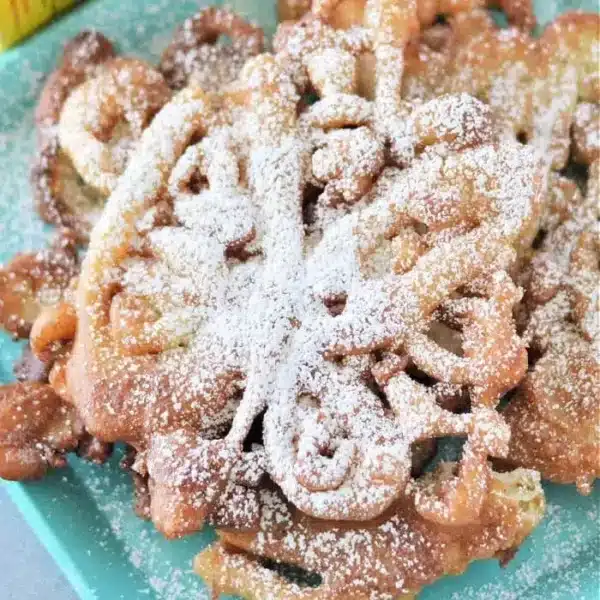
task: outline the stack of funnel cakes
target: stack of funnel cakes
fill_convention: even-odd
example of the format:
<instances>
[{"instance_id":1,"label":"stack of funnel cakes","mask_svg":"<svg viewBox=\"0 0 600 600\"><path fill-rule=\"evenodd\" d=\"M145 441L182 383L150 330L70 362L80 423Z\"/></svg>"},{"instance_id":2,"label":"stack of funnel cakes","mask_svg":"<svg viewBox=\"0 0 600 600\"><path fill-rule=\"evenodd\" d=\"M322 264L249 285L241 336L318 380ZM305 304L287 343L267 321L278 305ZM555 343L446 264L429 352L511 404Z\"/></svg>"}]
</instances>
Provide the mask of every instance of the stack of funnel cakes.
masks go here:
<instances>
[{"instance_id":1,"label":"stack of funnel cakes","mask_svg":"<svg viewBox=\"0 0 600 600\"><path fill-rule=\"evenodd\" d=\"M118 441L131 447L125 462L134 476L138 511L168 537L186 536L208 523L217 526L220 541L197 557L195 568L216 591L257 599L407 598L443 575L460 573L476 558L508 559L542 518L545 504L539 475L588 491L598 473L598 338L597 137L598 78L590 64L598 49L596 15L565 14L535 39L529 1L501 2L512 28L497 29L481 2L316 0L279 3L280 13L292 19L279 25L272 54L262 54L263 32L228 11L207 8L177 31L157 70L138 60L114 57L108 41L99 53L82 51L81 73L59 92L43 126L55 149L52 177L54 194L55 222L65 228L56 247L36 256L16 258L0 275L0 313L8 330L29 338L41 378L4 387L0 394L0 476L16 479L40 476L73 449L99 463ZM101 199L92 210L60 200L65 183L58 162L77 174L77 185ZM462 438L462 450L451 463L435 461L436 443L443 438ZM585 195L564 175L574 169L588 178ZM48 302L40 290L50 281L54 297ZM76 245L89 245L80 266ZM231 47L216 42L222 35L232 36ZM66 50L62 70L72 69ZM498 405L514 389L506 408Z\"/></svg>"}]
</instances>

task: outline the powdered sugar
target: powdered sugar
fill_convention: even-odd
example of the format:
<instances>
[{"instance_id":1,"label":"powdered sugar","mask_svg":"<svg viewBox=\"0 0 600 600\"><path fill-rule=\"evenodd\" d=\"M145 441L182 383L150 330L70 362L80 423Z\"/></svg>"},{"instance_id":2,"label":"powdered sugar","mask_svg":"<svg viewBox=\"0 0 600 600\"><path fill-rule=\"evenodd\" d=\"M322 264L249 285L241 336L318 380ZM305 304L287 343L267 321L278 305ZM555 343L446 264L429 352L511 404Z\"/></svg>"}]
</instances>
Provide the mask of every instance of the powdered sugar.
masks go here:
<instances>
[{"instance_id":1,"label":"powdered sugar","mask_svg":"<svg viewBox=\"0 0 600 600\"><path fill-rule=\"evenodd\" d=\"M242 301L238 299L237 298L234 302L234 304L238 304ZM234 294L236 293L234 292L230 292ZM242 296L244 295L242 294L241 294ZM286 330L287 332L287 329Z\"/></svg>"},{"instance_id":2,"label":"powdered sugar","mask_svg":"<svg viewBox=\"0 0 600 600\"><path fill-rule=\"evenodd\" d=\"M373 189L367 205L331 223L306 261L305 234L302 219L302 191L313 141L348 144L358 154L347 174L319 159L319 142L311 166L316 181L327 186L339 183L339 199L346 203L365 195L381 167L384 155L377 135L365 128L349 132L333 131L322 137L308 132L309 120L297 131L292 123L297 100L285 69L270 57L260 57L242 73L253 99L250 111L232 115L247 127L216 128L210 105L199 92L185 91L155 117L94 231L79 290L86 356L99 368L93 379L110 380L120 407L103 397L102 412L112 416L132 411L132 425L115 422L111 436L150 436L148 466L152 479L168 454L168 445L151 443L152 437L181 427L192 433L222 423L231 409L225 398L243 386L242 398L225 443L239 450L254 418L267 406L264 435L269 473L300 508L323 517L366 518L379 514L405 487L409 466L409 447L419 434L419 424L402 432L385 413L378 398L363 385L358 374L327 361L323 354L364 352L388 344L409 344L413 330L425 327L430 314L454 289L486 271L486 266L519 237L537 202L536 162L532 153L511 142L491 143L494 136L483 132L480 144L471 149L476 111L471 121L465 115L479 106L464 95L423 106L415 117L418 123L404 143L419 148L422 138L431 146L408 170L391 169ZM450 234L446 247L434 250L403 277L391 275L383 262L366 279L360 263L382 240L414 219L433 231L423 250L436 245L435 231L463 223L466 232L480 223L464 221L471 197L460 200L466 187L481 204L475 208L493 219L465 236ZM120 248L137 247L139 233L131 228L159 197L168 177L174 200L173 214L181 224L156 227L145 236L152 256L131 261L123 289L110 308L118 332L127 323L127 335L116 334L132 356L120 360L104 318L106 274L119 265ZM438 146L429 138L444 104L457 107L448 126L448 137ZM96 393L90 385L75 397L91 428L96 427ZM322 400L321 413L297 415L296 397L307 392ZM330 296L342 293L348 298L347 309L337 318L329 316L325 306ZM235 258L255 236L253 251L261 254L250 271ZM140 364L146 348L164 352L153 362L157 370L152 378ZM156 429L144 434L133 426L149 412ZM185 461L192 461L205 442L191 438ZM209 132L202 144L182 151L196 131ZM231 294L231 281L249 284L248 292ZM135 382L124 398L116 389L133 377ZM504 359L508 364L519 347L509 343ZM230 274L241 269L251 277L230 279ZM520 166L520 177L510 176L512 161ZM233 466L229 453L214 464ZM208 179L208 189L192 189L203 178ZM72 361L72 369L82 369L81 358ZM223 303L226 297L249 304ZM145 297L140 310L134 295ZM192 384L181 389L179 376ZM195 416L192 407L202 408L202 417ZM238 150L249 145L249 157ZM325 447L334 457L319 455ZM199 478L195 487L205 489Z\"/></svg>"}]
</instances>

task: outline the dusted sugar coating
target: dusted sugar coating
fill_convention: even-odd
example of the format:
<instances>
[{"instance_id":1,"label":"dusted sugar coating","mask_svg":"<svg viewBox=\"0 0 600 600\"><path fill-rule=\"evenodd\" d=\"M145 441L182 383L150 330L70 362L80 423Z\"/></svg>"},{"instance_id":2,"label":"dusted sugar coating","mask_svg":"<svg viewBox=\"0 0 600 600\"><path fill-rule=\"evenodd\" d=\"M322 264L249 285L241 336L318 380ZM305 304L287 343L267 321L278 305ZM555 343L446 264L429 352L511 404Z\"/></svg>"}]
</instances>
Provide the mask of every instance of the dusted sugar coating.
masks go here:
<instances>
[{"instance_id":1,"label":"dusted sugar coating","mask_svg":"<svg viewBox=\"0 0 600 600\"><path fill-rule=\"evenodd\" d=\"M264 43L264 34L261 28L244 20L241 16L225 8L207 7L188 19L177 29L172 40L162 54L159 67L169 85L174 89L180 89L189 84L197 86L206 91L216 91L236 80L243 66L247 60L263 51ZM219 41L222 36L228 36L230 43L226 44Z\"/></svg>"},{"instance_id":2,"label":"dusted sugar coating","mask_svg":"<svg viewBox=\"0 0 600 600\"><path fill-rule=\"evenodd\" d=\"M6 331L18 338L27 338L35 321L44 307L52 307L60 302L66 290L79 269L75 237L69 230L61 230L49 248L33 253L18 254L5 266L0 268L0 322Z\"/></svg>"},{"instance_id":3,"label":"dusted sugar coating","mask_svg":"<svg viewBox=\"0 0 600 600\"><path fill-rule=\"evenodd\" d=\"M472 444L457 475L442 485L422 489L419 510L435 521L458 523L477 518L490 474L486 456L505 453L507 432L493 409L501 394L518 382L525 368L525 351L515 333L510 309L519 295L502 271L514 259L512 249L538 214L539 186L535 157L526 149L498 137L484 106L467 96L448 96L425 105L411 115L404 145L413 149L413 164L403 171L391 166L383 170L380 134L371 120L347 135L331 129L346 119L344 104L335 109L328 93L297 120L298 98L285 61L264 55L247 66L239 83L223 94L207 95L190 87L155 115L94 232L78 290L78 334L66 371L66 387L90 432L105 441L125 440L138 450L136 469L149 476L150 512L157 526L170 536L193 531L206 519L241 523L240 517L223 510L224 498L236 497L236 485L251 489L245 469L266 470L301 509L324 518L369 519L383 512L404 490L410 479L412 445L437 435L467 434ZM374 350L388 350L399 358L394 375L415 364L441 383L431 395L424 391L419 406L411 406L401 391L391 411L367 384ZM313 170L315 183L327 189L328 218L306 232L303 220L303 193ZM437 403L465 390L480 409L465 418L437 408ZM454 331L463 344L464 357L446 349L427 333L437 321ZM264 450L242 451L252 423L264 410ZM358 155L354 169L340 172L334 161L337 143ZM481 300L453 303L471 284ZM474 356L480 346L490 348L484 359ZM413 416L401 426L404 409ZM343 314L333 315L336 302Z\"/></svg>"},{"instance_id":4,"label":"dusted sugar coating","mask_svg":"<svg viewBox=\"0 0 600 600\"><path fill-rule=\"evenodd\" d=\"M104 64L97 74L74 90L67 99L61 112L58 129L60 146L69 157L77 171L87 184L105 196L112 192L119 176L124 170L135 142L158 111L171 98L171 91L159 72L140 60L128 58L116 58Z\"/></svg>"},{"instance_id":5,"label":"dusted sugar coating","mask_svg":"<svg viewBox=\"0 0 600 600\"><path fill-rule=\"evenodd\" d=\"M111 42L101 34L95 31L83 31L66 43L58 68L49 75L40 96L36 110L35 118L38 131L38 147L31 171L31 182L37 210L44 220L55 225L72 228L82 239L86 239L90 223L88 217L92 220L104 198L94 190L80 183L76 170L68 157L61 149L58 139L58 124L63 106L69 94L86 80L94 76L102 65L114 58L115 52Z\"/></svg>"},{"instance_id":6,"label":"dusted sugar coating","mask_svg":"<svg viewBox=\"0 0 600 600\"><path fill-rule=\"evenodd\" d=\"M494 556L507 561L542 516L543 500L536 473L520 470L502 476L491 469L489 458L504 458L520 444L543 438L543 454L508 460L540 466L554 448L544 429L526 430L530 423L575 421L581 444L573 444L549 477L561 481L567 468L586 492L598 467L588 456L593 451L597 368L588 351L595 321L593 280L597 280L597 242L576 187L548 169L563 167L569 150L585 166L596 159L594 75L588 64L596 51L589 21L577 15L551 26L538 43L525 32L532 24L529 1L500 2L520 29L497 30L477 2L313 1L311 14L279 29L275 55L258 55L243 70L240 58L260 52L263 33L227 11L206 9L184 24L165 53L158 70L132 59L111 59L86 71L86 80L67 100L54 150L58 187L77 171L86 179L84 196L111 197L93 233L81 277L38 315L31 332L32 351L49 365L52 390L78 421L77 431L56 437L52 410L38 426L26 401L28 434L18 440L8 428L4 472L17 479L37 475L72 450L102 463L117 440L131 445L127 462L136 488L136 512L170 537L185 535L208 523L220 527L222 542L197 560L197 568L217 590L259 598L407 598L443 574L461 572L472 559ZM465 439L461 460L420 477L439 436ZM273 561L299 566L323 579L315 589L286 581L271 569ZM530 346L530 373L507 412L496 411L498 403L527 373L527 342ZM24 389L13 387L2 398L9 410ZM555 396L564 396L567 410L553 415ZM525 294L510 280L521 268ZM547 256L565 241L569 256ZM281 10L300 12L302 3L281 3ZM220 46L218 37L233 35L233 46ZM520 432L512 441L505 414ZM78 241L86 241L89 223L78 230ZM542 416L522 407L526 396ZM450 15L446 23L433 22L440 11ZM537 310L561 297L547 314ZM547 237L538 253L540 225ZM569 262L568 276L556 275Z\"/></svg>"},{"instance_id":7,"label":"dusted sugar coating","mask_svg":"<svg viewBox=\"0 0 600 600\"><path fill-rule=\"evenodd\" d=\"M416 10L419 22L421 27L427 27L434 23L439 15L452 16L463 12L468 13L477 9L488 7L503 9L511 24L530 31L535 26L535 16L531 0L411 0L403 10ZM365 8L368 3L366 0L278 0L278 10L280 21L297 20L311 10L320 17L336 28L346 29L354 25L363 25Z\"/></svg>"},{"instance_id":8,"label":"dusted sugar coating","mask_svg":"<svg viewBox=\"0 0 600 600\"><path fill-rule=\"evenodd\" d=\"M600 420L600 365L598 355L599 334L598 291L600 249L598 245L598 160L591 166L586 199L574 193L571 214L552 229L524 272L523 283L526 291L525 304L528 313L525 337L529 342L535 360L517 395L504 412L512 430L509 456L510 462L538 469L545 478L562 483L576 483L581 493L590 493L594 480L600 476L600 451L598 431Z\"/></svg>"},{"instance_id":9,"label":"dusted sugar coating","mask_svg":"<svg viewBox=\"0 0 600 600\"><path fill-rule=\"evenodd\" d=\"M432 3L432 16L442 13L448 15L447 23L431 25L433 19L423 19L423 7L417 3L417 20L425 29L418 35L415 22L407 8L402 25L395 24L392 35L397 44L406 39L407 32L412 33L402 55L389 56L384 60L391 61L387 74L394 73L400 81L402 98L412 102L422 102L446 93L468 93L487 103L493 108L499 123L506 127L507 132L532 145L548 158L554 169L564 168L569 156L570 134L578 102L598 103L599 15L574 12L566 13L547 26L539 39L531 37L527 27L502 29L495 25L489 13L474 6L461 7L458 2L441 10ZM307 14L298 24L284 24L279 28L275 41L276 49L302 59L306 64L312 82L320 91L320 84L314 69L335 71L339 88L342 75L346 84L337 91L346 91L349 82L366 97L374 97L376 82L376 66L383 65L383 57L377 55L365 40L359 41L365 18L364 5L353 22L336 23L335 15L344 13L342 3L318 2L313 5L313 14ZM360 56L351 75L340 60L348 61L348 53ZM388 114L399 110L388 105ZM520 2L523 8L531 3Z\"/></svg>"},{"instance_id":10,"label":"dusted sugar coating","mask_svg":"<svg viewBox=\"0 0 600 600\"><path fill-rule=\"evenodd\" d=\"M600 105L597 103L581 102L574 113L572 129L572 151L574 159L579 163L586 165L590 165L600 159Z\"/></svg>"},{"instance_id":11,"label":"dusted sugar coating","mask_svg":"<svg viewBox=\"0 0 600 600\"><path fill-rule=\"evenodd\" d=\"M278 0L277 4L278 16L278 20L279 22L297 19L310 10L312 0Z\"/></svg>"},{"instance_id":12,"label":"dusted sugar coating","mask_svg":"<svg viewBox=\"0 0 600 600\"><path fill-rule=\"evenodd\" d=\"M396 504L377 520L367 523L343 524L313 519L286 503L278 492L266 488L260 492L260 524L254 531L242 533L225 529L219 530L220 541L197 556L194 569L209 583L215 593L237 594L249 600L270 599L338 600L349 598L360 600L393 600L410 597L424 586L445 574L460 574L473 559L510 556L541 519L545 506L537 472L520 469L510 474L494 474L478 522L464 527L439 526L421 517L412 505L410 496ZM283 575L284 570L269 569L265 559L284 565L299 567L309 572L310 587Z\"/></svg>"},{"instance_id":13,"label":"dusted sugar coating","mask_svg":"<svg viewBox=\"0 0 600 600\"><path fill-rule=\"evenodd\" d=\"M10 480L35 479L43 476L48 468L66 465L65 454L76 448L83 431L83 426L74 408L57 395L49 385L40 383L17 383L10 385L0 386L0 477Z\"/></svg>"}]
</instances>

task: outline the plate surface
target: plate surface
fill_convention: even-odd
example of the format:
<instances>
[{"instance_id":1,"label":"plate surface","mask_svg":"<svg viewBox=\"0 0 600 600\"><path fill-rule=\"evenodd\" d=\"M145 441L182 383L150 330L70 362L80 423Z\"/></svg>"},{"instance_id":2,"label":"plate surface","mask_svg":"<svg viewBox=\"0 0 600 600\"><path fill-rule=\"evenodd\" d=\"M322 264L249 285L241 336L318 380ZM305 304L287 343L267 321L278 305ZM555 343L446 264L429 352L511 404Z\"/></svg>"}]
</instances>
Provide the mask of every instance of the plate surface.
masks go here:
<instances>
[{"instance_id":1,"label":"plate surface","mask_svg":"<svg viewBox=\"0 0 600 600\"><path fill-rule=\"evenodd\" d=\"M148 524L137 519L131 509L131 487L126 475L119 470L117 456L103 467L91 466L73 458L68 469L53 472L41 482L25 484L5 484L8 491L83 600L205 600L211 596L190 569L192 557L215 537L210 529L178 542L167 542ZM16 48L0 56L0 263L19 250L43 246L49 232L33 211L28 182L29 161L34 149L33 110L45 73L53 67L62 42L85 27L95 26L117 42L124 53L156 60L175 26L196 9L198 0L158 0L127 2L120 0L90 0ZM589 497L580 497L572 486L545 485L548 502L547 518L521 549L515 560L502 570L494 560L473 564L463 576L446 578L425 590L419 600L597 600L600 586L599 518L600 484ZM272 30L275 24L272 0L231 0L227 3ZM567 8L597 9L597 0L538 0L535 5L542 25ZM0 332L0 384L12 380L12 363L20 348Z\"/></svg>"}]
</instances>

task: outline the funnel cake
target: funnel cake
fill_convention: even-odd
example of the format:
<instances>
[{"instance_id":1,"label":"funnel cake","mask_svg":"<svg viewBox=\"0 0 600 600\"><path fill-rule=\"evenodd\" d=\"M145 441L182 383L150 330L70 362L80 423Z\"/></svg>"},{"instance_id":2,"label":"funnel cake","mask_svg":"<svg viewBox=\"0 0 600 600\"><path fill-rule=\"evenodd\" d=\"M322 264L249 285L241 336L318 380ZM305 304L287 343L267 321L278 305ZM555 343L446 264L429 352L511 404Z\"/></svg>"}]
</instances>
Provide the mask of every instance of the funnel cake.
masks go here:
<instances>
[{"instance_id":1,"label":"funnel cake","mask_svg":"<svg viewBox=\"0 0 600 600\"><path fill-rule=\"evenodd\" d=\"M49 385L48 376L49 366L37 360L27 349L21 360L15 367L15 374L19 382L0 386L0 478L17 481L41 478L49 468L63 467L67 464L66 454L75 451L79 456L97 464L105 462L112 453L112 445L103 443L87 433L74 407L57 394L53 386Z\"/></svg>"},{"instance_id":2,"label":"funnel cake","mask_svg":"<svg viewBox=\"0 0 600 600\"><path fill-rule=\"evenodd\" d=\"M268 598L275 600L301 599L313 600L413 598L420 589L445 574L460 574L472 560L510 555L540 521L544 508L543 494L537 473L521 469L509 474L494 473L478 522L465 527L441 526L426 520L413 509L411 495L398 502L375 522L344 524L318 520L304 514L285 501L278 492L268 489L260 491L260 525L251 532L242 533L224 528L219 529L220 541L196 557L195 571L203 577L216 593L236 594L249 600ZM304 582L287 578L274 565L298 567L305 572Z\"/></svg>"},{"instance_id":3,"label":"funnel cake","mask_svg":"<svg viewBox=\"0 0 600 600\"><path fill-rule=\"evenodd\" d=\"M537 160L531 151L499 136L486 106L465 95L443 97L423 105L404 119L385 115L399 100L400 84L387 59L404 43L391 37L397 30L409 34L411 23L396 19L395 3L384 2L372 10L363 31L337 32L316 21L297 35L317 53L324 42L339 60L326 60L320 70L310 54L293 52L294 30L287 39L288 49L274 58L266 56L248 64L239 83L220 95L186 89L154 118L95 231L78 289L78 336L66 372L66 386L89 431L106 441L125 440L139 451L138 469L148 471L153 521L170 536L194 530L210 515L229 486L241 484L237 464L260 462L297 508L322 518L349 520L373 519L402 495L410 479L412 447L435 436L467 436L467 451L455 478L419 491L419 511L444 524L476 520L490 478L487 456L505 454L509 433L494 408L503 393L517 384L525 370L525 350L515 332L511 312L519 294L502 271L512 264L514 248L532 236L539 216L540 186ZM364 45L381 58L373 103L353 93L353 61ZM310 179L324 190L319 200L329 215L307 238L302 220L303 190ZM378 382L395 398L389 409L364 379L371 353L391 352ZM299 99L292 82L304 76L314 81L321 98L297 118ZM467 391L473 411L459 416L439 405L452 387ZM264 410L264 455L242 452L251 425ZM404 152L409 169L385 166L384 138ZM404 374L410 362L440 384L429 391ZM452 353L427 332L446 327L462 348ZM357 154L349 167L334 161L338 152ZM405 395L407 384L419 392L413 401ZM348 65L338 79L337 64Z\"/></svg>"},{"instance_id":4,"label":"funnel cake","mask_svg":"<svg viewBox=\"0 0 600 600\"><path fill-rule=\"evenodd\" d=\"M381 514L403 493L410 479L412 449L432 438L453 435L468 437L465 455L456 476L419 490L417 509L433 521L452 525L477 519L490 478L487 456L504 456L509 432L494 409L502 394L517 384L525 370L525 350L515 332L511 311L520 296L504 272L514 260L514 248L531 243L540 213L539 167L533 152L499 136L487 107L467 95L443 96L411 111L400 105L401 84L388 59L400 57L412 20L396 19L395 3L384 2L368 11L365 28L351 32L337 31L315 19L281 39L284 48L276 58L262 57L247 65L241 81L222 94L206 94L193 87L184 91L154 118L95 231L78 289L78 336L66 370L56 371L52 382L76 404L88 431L105 441L125 440L139 451L138 469L149 476L152 518L166 534L176 535L196 529L245 478L244 469L263 465L291 502L311 515L329 519L368 520ZM373 102L358 96L353 75L363 49L373 51L379 71ZM302 221L303 191L309 181L321 188L316 221L308 237ZM297 118L299 99L291 81L310 80L321 98ZM264 452L242 452L251 424L264 410ZM472 412L461 416L444 407L447 397L468 394ZM54 343L52 323L31 341L39 355ZM437 382L430 390L411 378L407 369L416 368ZM355 156L346 166L335 158L341 153ZM451 343L448 348L439 333L444 330ZM316 56L327 53L321 69Z\"/></svg>"},{"instance_id":5,"label":"funnel cake","mask_svg":"<svg viewBox=\"0 0 600 600\"><path fill-rule=\"evenodd\" d=\"M74 236L72 230L61 230L50 247L37 253L19 254L0 272L0 314L2 326L16 337L31 338L35 355L29 346L25 348L20 360L14 364L14 373L19 383L0 386L0 453L0 477L17 480L41 477L48 467L60 467L66 465L66 453L76 451L78 455L96 463L105 462L113 448L88 435L74 408L61 396L57 378L75 333L76 319L71 298L79 267Z\"/></svg>"},{"instance_id":6,"label":"funnel cake","mask_svg":"<svg viewBox=\"0 0 600 600\"><path fill-rule=\"evenodd\" d=\"M548 160L554 170L564 167L569 156L570 134L578 101L597 102L599 81L597 70L600 48L599 30L600 22L598 15L574 12L563 14L547 27L539 39L534 40L515 31L507 32L492 25L488 18L487 26L483 27L478 17L473 24L478 32L476 36L462 36L463 40L455 56L449 78L450 90L468 91L490 102L515 133L548 155ZM458 26L466 29L466 33L473 33L474 28L467 26L471 18L468 14ZM470 84L480 87L479 93L469 90Z\"/></svg>"},{"instance_id":7,"label":"funnel cake","mask_svg":"<svg viewBox=\"0 0 600 600\"><path fill-rule=\"evenodd\" d=\"M41 92L35 114L36 124L42 135L57 124L65 101L71 91L95 73L97 67L115 56L115 51L111 42L99 32L91 30L84 30L66 43L57 68L48 77Z\"/></svg>"},{"instance_id":8,"label":"funnel cake","mask_svg":"<svg viewBox=\"0 0 600 600\"><path fill-rule=\"evenodd\" d=\"M494 408L501 394L518 382L525 368L525 351L514 332L511 310L519 295L502 271L513 259L512 249L538 212L537 164L529 150L498 139L482 105L467 97L447 97L423 107L415 114L412 142L421 154L405 172L389 167L363 199L364 209L333 221L309 250L302 220L302 194L309 171L311 144L327 126L319 102L296 123L298 97L290 80L275 59L265 56L248 64L239 83L217 98L191 88L183 91L154 118L95 230L78 289L78 333L66 373L67 390L91 433L106 441L125 440L139 450L138 470L148 470L152 519L169 536L196 530L247 477L244 472L266 470L300 509L322 518L369 519L379 515L402 494L410 478L412 444L443 435L467 436L469 450L455 479L419 491L419 510L435 521L455 523L477 519L489 478L487 456L504 454L509 434ZM379 371L398 412L387 408L361 377L365 355L378 349L400 355ZM395 382L402 379L408 358L441 383L432 391L422 389L412 405ZM458 416L436 404L447 385L464 386L472 396L473 413ZM444 349L426 333L437 320L462 331L463 357ZM352 199L368 190L382 164L375 137L359 128L356 133L369 139L367 183L352 190ZM242 452L251 425L264 409L264 452ZM450 107L460 118L436 138L431 131ZM345 311L335 318L326 307L339 297L346 297ZM335 169L317 174L321 183L338 176ZM399 414L405 410L415 417L405 427ZM480 357L472 353L481 345L490 350ZM426 148L445 147L446 158ZM347 202L344 183L336 189Z\"/></svg>"},{"instance_id":9,"label":"funnel cake","mask_svg":"<svg viewBox=\"0 0 600 600\"><path fill-rule=\"evenodd\" d=\"M600 451L598 429L600 418L600 364L598 358L599 331L598 288L600 250L598 244L598 160L591 169L586 202L574 207L567 219L549 232L524 274L525 297L528 319L525 335L535 360L516 396L503 412L512 429L509 457L511 462L536 468L548 479L561 483L576 483L581 493L590 493L594 480L600 476Z\"/></svg>"},{"instance_id":10,"label":"funnel cake","mask_svg":"<svg viewBox=\"0 0 600 600\"><path fill-rule=\"evenodd\" d=\"M593 18L573 13L549 27L538 42L528 36L534 22L530 2L352 0L278 3L294 21L280 26L273 55L261 55L263 32L226 10L207 8L184 23L163 55L158 71L139 60L116 58L100 38L93 53L82 40L66 50L63 68L81 73L63 84L39 119L54 149L45 177L56 199L70 196L55 222L71 226L63 251L71 258L47 306L30 260L20 271L18 258L0 282L0 314L17 335L27 336L38 360L21 383L0 388L0 476L13 479L37 477L75 451L101 463L118 441L129 447L123 465L133 476L137 511L168 537L187 535L207 523L217 527L221 541L196 558L195 568L215 590L256 598L409 598L442 575L461 573L473 559L496 557L506 562L543 516L544 503L538 473L520 468L508 474L491 470L494 459L535 468L556 481L575 481L584 492L598 474L597 409L597 262L593 176L585 200L573 183L548 169L562 167L568 155L597 172L597 78L590 66L596 47ZM440 438L464 440L461 457L424 472ZM481 6L501 5L515 28L498 30ZM80 274L74 246L89 238L90 245ZM312 584L279 575L290 566L304 572ZM498 411L498 403L525 378L507 409ZM574 432L578 438L564 448L555 442ZM221 36L231 36L232 46L219 45ZM89 213L91 198L103 212ZM79 86L66 98L71 80Z\"/></svg>"}]
</instances>

